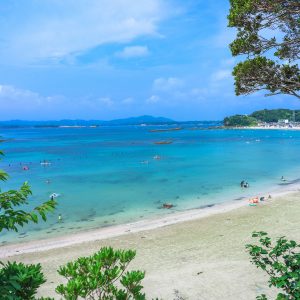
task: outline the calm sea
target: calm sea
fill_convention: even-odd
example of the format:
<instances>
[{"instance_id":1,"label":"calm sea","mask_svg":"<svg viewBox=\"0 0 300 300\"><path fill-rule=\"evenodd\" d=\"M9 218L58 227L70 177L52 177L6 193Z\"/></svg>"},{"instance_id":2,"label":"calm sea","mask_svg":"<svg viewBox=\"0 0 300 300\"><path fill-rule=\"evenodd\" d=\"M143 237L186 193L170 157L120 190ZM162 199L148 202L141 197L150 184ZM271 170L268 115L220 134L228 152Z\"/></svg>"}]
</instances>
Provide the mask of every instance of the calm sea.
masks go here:
<instances>
[{"instance_id":1,"label":"calm sea","mask_svg":"<svg viewBox=\"0 0 300 300\"><path fill-rule=\"evenodd\" d=\"M10 174L9 182L0 183L1 191L18 187L25 181L29 182L34 193L30 200L30 206L33 207L48 199L53 192L61 195L57 198L59 205L54 214L50 215L48 221L26 226L17 233L0 233L0 241L4 244L8 242L42 238L88 229L135 221L155 216L199 207L254 195L260 191L267 191L281 184L280 177L285 176L287 180L294 180L299 178L300 131L258 130L194 130L190 127L179 131L150 132L151 129L163 129L167 127L131 126L120 127L76 128L34 128L0 129L0 136L8 140L0 146L5 152L5 157L0 163L0 167ZM241 180L248 180L250 189L242 190L239 185ZM176 206L169 210L160 208L167 201ZM172 140L171 144L154 144L166 140ZM40 164L45 160L52 163L48 165ZM59 213L62 217L62 222L58 222ZM30 170L22 170L25 165Z\"/></svg>"}]
</instances>

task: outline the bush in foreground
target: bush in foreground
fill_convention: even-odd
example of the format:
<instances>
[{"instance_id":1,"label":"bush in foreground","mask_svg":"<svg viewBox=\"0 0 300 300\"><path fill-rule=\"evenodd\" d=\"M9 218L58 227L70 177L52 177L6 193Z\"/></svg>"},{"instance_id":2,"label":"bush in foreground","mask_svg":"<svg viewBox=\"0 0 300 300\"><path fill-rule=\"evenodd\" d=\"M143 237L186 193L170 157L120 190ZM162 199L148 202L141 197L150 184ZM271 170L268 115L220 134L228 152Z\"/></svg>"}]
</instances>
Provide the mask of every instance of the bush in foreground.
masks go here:
<instances>
[{"instance_id":1,"label":"bush in foreground","mask_svg":"<svg viewBox=\"0 0 300 300\"><path fill-rule=\"evenodd\" d=\"M292 240L287 240L284 236L277 239L274 245L266 232L254 232L251 236L259 239L259 245L253 245L249 244L245 246L251 257L251 262L264 271L270 276L269 281L269 287L275 287L281 290L278 294L276 300L293 300L300 299L300 244L298 244ZM266 295L262 295L257 297L258 300L265 300L267 299Z\"/></svg>"},{"instance_id":2,"label":"bush in foreground","mask_svg":"<svg viewBox=\"0 0 300 300\"><path fill-rule=\"evenodd\" d=\"M101 299L105 300L112 299L122 300L129 299L145 299L145 294L141 293L142 287L141 282L144 278L145 273L140 271L130 271L125 273L131 261L135 258L136 252L131 250L115 250L110 247L104 247L98 252L88 257L82 257L73 262L59 268L58 273L63 276L68 280L66 284L61 284L56 288L56 292L63 296L66 299L70 299L75 300L80 298L89 299Z\"/></svg>"},{"instance_id":3,"label":"bush in foreground","mask_svg":"<svg viewBox=\"0 0 300 300\"><path fill-rule=\"evenodd\" d=\"M46 281L42 272L41 271L41 264L33 265L26 265L22 263L9 262L6 264L0 263L4 266L0 270L1 297L1 299L14 300L34 299L34 295L36 294L38 288Z\"/></svg>"}]
</instances>

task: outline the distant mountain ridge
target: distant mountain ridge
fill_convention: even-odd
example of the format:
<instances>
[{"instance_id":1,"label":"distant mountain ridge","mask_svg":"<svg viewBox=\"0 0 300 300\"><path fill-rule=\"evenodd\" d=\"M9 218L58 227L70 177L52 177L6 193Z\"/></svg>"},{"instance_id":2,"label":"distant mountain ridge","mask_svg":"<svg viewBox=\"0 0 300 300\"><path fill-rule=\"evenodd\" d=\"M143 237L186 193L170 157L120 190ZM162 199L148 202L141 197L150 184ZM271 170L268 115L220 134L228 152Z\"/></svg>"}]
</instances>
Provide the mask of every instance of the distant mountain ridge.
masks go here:
<instances>
[{"instance_id":1,"label":"distant mountain ridge","mask_svg":"<svg viewBox=\"0 0 300 300\"><path fill-rule=\"evenodd\" d=\"M47 127L70 126L90 126L113 125L129 125L152 124L171 124L176 123L176 121L163 117L156 117L148 115L133 117L128 118L118 119L108 121L98 120L83 120L79 119L75 120L67 119L59 120L37 121L15 120L4 121L0 121L0 126L3 127Z\"/></svg>"}]
</instances>

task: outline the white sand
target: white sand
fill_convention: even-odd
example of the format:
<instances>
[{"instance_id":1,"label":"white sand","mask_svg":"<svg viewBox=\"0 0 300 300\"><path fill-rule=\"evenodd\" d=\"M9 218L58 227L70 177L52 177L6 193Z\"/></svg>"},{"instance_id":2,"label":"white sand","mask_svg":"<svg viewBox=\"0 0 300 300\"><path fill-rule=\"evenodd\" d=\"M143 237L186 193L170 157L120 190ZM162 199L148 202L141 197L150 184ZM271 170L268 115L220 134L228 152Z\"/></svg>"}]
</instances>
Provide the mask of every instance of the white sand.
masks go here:
<instances>
[{"instance_id":1,"label":"white sand","mask_svg":"<svg viewBox=\"0 0 300 300\"><path fill-rule=\"evenodd\" d=\"M268 231L272 237L285 235L300 242L300 193L295 191L298 187L288 187L270 201L263 202L256 207L249 207L246 200L237 201L201 210L194 210L167 216L163 218L154 220L147 220L125 225L101 229L59 238L1 247L0 257L7 257L19 253L8 259L17 260L27 263L34 263L41 262L48 280L39 291L41 295L59 298L54 291L55 287L63 281L56 271L59 266L80 256L89 255L105 245L110 245L116 248L137 249L137 256L133 264L134 268L142 269L146 271L144 286L149 299L153 297L159 297L165 299L175 299L175 289L185 299L255 299L256 295L263 293L272 294L267 285L267 278L264 273L250 264L248 255L245 250L245 244L253 241L250 233L255 230L261 230ZM285 194L294 189L294 193Z\"/></svg>"},{"instance_id":2,"label":"white sand","mask_svg":"<svg viewBox=\"0 0 300 300\"><path fill-rule=\"evenodd\" d=\"M236 201L229 201L209 207L189 210L181 212L176 212L162 217L158 217L125 224L117 225L109 227L83 231L62 236L14 244L0 247L0 258L4 258L16 255L35 252L45 251L83 243L111 238L132 233L155 229L174 224L206 217L221 213L225 213L237 208L246 206L248 203L248 199L244 199ZM277 197L296 192L300 190L300 186L299 183L284 186L263 195L265 196L271 193L273 197Z\"/></svg>"}]
</instances>

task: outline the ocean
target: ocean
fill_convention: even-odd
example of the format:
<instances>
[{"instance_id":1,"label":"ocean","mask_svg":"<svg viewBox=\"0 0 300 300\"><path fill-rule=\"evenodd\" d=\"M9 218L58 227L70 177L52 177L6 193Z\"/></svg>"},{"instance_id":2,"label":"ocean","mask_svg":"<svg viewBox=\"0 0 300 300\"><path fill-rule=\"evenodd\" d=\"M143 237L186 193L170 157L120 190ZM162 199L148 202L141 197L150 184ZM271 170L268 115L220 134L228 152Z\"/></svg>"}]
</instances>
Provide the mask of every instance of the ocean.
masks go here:
<instances>
[{"instance_id":1,"label":"ocean","mask_svg":"<svg viewBox=\"0 0 300 300\"><path fill-rule=\"evenodd\" d=\"M119 126L72 128L0 128L0 136L6 140L0 147L6 153L0 164L0 168L8 172L10 176L9 181L0 183L0 190L15 189L28 180L34 194L29 199L31 209L49 198L52 193L57 193L58 206L54 213L49 215L47 222L25 225L18 233L3 231L0 235L0 243L4 244L51 237L86 230L122 224L196 208L201 208L218 203L250 197L262 192L267 193L282 185L299 178L300 130L230 130L199 128L209 124L197 124L197 128L189 124L181 130L151 132L151 130L171 128L173 126ZM239 183L245 179L251 186L247 189L242 189ZM175 206L170 209L162 209L163 203L170 203ZM169 141L169 144L155 144L162 141ZM281 182L281 175L286 178L288 182ZM62 215L62 223L58 219L58 215ZM45 161L51 164L40 164ZM25 165L29 170L23 170Z\"/></svg>"}]
</instances>

